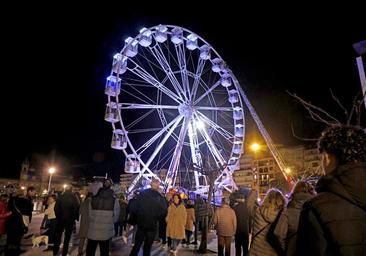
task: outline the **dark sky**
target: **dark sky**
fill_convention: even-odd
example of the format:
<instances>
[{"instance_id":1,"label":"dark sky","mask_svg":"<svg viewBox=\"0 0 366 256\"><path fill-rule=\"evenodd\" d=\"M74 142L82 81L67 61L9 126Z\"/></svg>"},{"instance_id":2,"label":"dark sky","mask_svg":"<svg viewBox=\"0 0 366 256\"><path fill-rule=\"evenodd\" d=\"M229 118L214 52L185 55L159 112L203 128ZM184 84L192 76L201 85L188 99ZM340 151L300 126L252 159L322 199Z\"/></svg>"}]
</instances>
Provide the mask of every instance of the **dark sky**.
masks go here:
<instances>
[{"instance_id":1,"label":"dark sky","mask_svg":"<svg viewBox=\"0 0 366 256\"><path fill-rule=\"evenodd\" d=\"M85 164L83 171L96 166L110 170L112 175L117 176L122 164L120 154L109 149L111 132L111 126L103 120L106 98L103 91L105 79L109 72L113 54L122 49L124 39L128 36L136 36L139 28L161 24L175 24L191 30L204 38L214 47L233 70L271 135L276 143L290 145L302 143L292 137L289 123L294 122L299 135L306 137L317 136L321 127L313 123L300 105L286 94L286 90L293 92L336 115L340 113L327 91L331 88L349 108L354 95L361 89L355 62L356 54L352 47L353 43L366 39L366 30L356 14L357 10L333 12L311 8L277 12L272 10L254 9L227 5L210 11L207 7L191 7L173 8L169 11L159 11L159 5L152 8L142 8L136 3L132 6L101 6L92 11L78 7L44 7L30 9L26 6L9 8L9 17L2 21L1 37L3 70L2 79L2 115L3 157L0 176L16 176L25 157L34 153L63 155L73 165ZM95 161L95 152L105 152L105 161ZM255 137L254 132L249 130L251 136Z\"/></svg>"}]
</instances>

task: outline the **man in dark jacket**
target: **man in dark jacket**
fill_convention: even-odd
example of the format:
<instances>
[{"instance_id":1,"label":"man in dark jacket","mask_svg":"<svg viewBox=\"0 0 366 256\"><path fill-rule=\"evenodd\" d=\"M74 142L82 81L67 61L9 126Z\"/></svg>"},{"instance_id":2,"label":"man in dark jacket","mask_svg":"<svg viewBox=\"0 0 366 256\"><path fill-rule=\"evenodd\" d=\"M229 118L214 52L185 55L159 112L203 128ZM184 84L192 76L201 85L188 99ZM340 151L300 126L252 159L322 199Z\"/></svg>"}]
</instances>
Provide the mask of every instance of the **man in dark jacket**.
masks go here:
<instances>
[{"instance_id":1,"label":"man in dark jacket","mask_svg":"<svg viewBox=\"0 0 366 256\"><path fill-rule=\"evenodd\" d=\"M237 223L237 227L235 235L235 246L236 256L241 256L241 255L245 256L248 255L249 232L249 227L250 215L244 197L244 195L240 194L239 194L236 199L237 204L233 207L234 210L236 215Z\"/></svg>"},{"instance_id":2,"label":"man in dark jacket","mask_svg":"<svg viewBox=\"0 0 366 256\"><path fill-rule=\"evenodd\" d=\"M202 199L200 194L197 194L194 202L195 214L195 223L194 240L192 244L197 245L198 234L198 230L202 231L204 229L205 219L206 218L208 218L208 208L206 202Z\"/></svg>"},{"instance_id":3,"label":"man in dark jacket","mask_svg":"<svg viewBox=\"0 0 366 256\"><path fill-rule=\"evenodd\" d=\"M323 163L326 175L320 179L316 187L318 194L315 198L305 203L300 218L297 241L297 255L350 255L357 256L366 255L366 138L366 133L359 128L347 126L333 126L324 131L318 143L319 150L323 155Z\"/></svg>"},{"instance_id":4,"label":"man in dark jacket","mask_svg":"<svg viewBox=\"0 0 366 256\"><path fill-rule=\"evenodd\" d=\"M131 251L130 256L137 256L141 246L144 242L143 253L144 256L150 255L151 248L157 231L157 224L160 219L167 214L167 208L164 197L158 192L159 184L160 184L158 180L152 180L151 184L151 188L146 190L142 191L137 198L135 203L130 207L131 214L134 214L137 218L137 231L135 239L135 243Z\"/></svg>"},{"instance_id":5,"label":"man in dark jacket","mask_svg":"<svg viewBox=\"0 0 366 256\"><path fill-rule=\"evenodd\" d=\"M66 256L68 253L69 242L71 237L72 230L76 220L78 220L79 216L79 201L75 195L72 191L72 186L68 186L65 191L57 200L55 205L56 225L56 229L55 242L53 250L53 254L57 255L61 241L62 234L65 230L64 240L63 245L62 256Z\"/></svg>"}]
</instances>

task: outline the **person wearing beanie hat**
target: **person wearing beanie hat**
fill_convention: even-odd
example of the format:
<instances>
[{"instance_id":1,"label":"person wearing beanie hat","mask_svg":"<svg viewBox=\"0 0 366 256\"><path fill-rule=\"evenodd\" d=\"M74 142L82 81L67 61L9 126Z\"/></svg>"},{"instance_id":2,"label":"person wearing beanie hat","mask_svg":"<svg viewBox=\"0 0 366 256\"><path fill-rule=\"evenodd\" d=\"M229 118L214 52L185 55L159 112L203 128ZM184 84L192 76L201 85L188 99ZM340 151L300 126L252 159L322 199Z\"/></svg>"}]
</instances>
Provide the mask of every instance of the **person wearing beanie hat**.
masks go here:
<instances>
[{"instance_id":1,"label":"person wearing beanie hat","mask_svg":"<svg viewBox=\"0 0 366 256\"><path fill-rule=\"evenodd\" d=\"M318 145L319 151L322 155L323 163L325 174L318 182L316 186L317 196L305 203L301 214L297 237L297 255L366 255L366 132L358 127L342 125L328 127L322 134L318 141Z\"/></svg>"}]
</instances>

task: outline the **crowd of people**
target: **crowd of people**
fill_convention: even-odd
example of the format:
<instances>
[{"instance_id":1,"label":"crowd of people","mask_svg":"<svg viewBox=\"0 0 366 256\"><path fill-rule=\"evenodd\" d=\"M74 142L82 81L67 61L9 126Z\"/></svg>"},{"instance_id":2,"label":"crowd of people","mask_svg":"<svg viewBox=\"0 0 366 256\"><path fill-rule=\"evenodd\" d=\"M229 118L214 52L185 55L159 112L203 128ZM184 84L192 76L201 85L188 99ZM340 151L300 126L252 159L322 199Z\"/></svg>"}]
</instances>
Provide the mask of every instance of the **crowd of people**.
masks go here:
<instances>
[{"instance_id":1,"label":"crowd of people","mask_svg":"<svg viewBox=\"0 0 366 256\"><path fill-rule=\"evenodd\" d=\"M110 252L112 238L119 235L126 245L131 232L132 236L130 256L137 256L142 246L143 256L150 255L153 242L158 240L163 248L167 249L175 256L181 242L183 248L198 244L198 233L204 230L206 225L216 230L218 255L231 256L231 242L235 241L235 255L265 255L366 255L366 133L363 129L347 126L334 126L325 130L318 142L319 151L322 155L325 174L314 187L308 181L299 181L293 186L290 194L286 197L279 189L273 188L268 191L263 199L258 203L256 190L252 189L247 195L240 194L229 204L229 198L223 196L220 206L214 211L210 211L211 207L198 193L195 198L182 199L179 193L163 194L158 180L152 179L149 189L135 192L130 200L122 196L117 196L112 189L113 182L108 178L96 189L91 189L82 200L73 192L71 185L58 197L52 194L47 197L47 206L41 226L41 233L49 237L49 250L53 250L53 255L58 255L63 234L62 256L66 256L69 252L68 245L77 220L80 224L78 255L94 256L99 245L100 256L107 256ZM32 219L34 188L29 187L26 194L21 193L9 196L2 194L0 202L0 255L21 255L21 239L28 231L28 226Z\"/></svg>"}]
</instances>

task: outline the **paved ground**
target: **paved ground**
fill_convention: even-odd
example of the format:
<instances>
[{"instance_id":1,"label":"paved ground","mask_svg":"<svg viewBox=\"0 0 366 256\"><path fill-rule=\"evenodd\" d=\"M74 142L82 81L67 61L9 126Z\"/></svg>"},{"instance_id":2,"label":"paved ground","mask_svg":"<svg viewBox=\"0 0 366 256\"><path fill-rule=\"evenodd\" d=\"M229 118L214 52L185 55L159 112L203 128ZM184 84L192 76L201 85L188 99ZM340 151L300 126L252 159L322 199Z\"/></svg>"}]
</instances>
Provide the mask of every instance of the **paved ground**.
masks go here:
<instances>
[{"instance_id":1,"label":"paved ground","mask_svg":"<svg viewBox=\"0 0 366 256\"><path fill-rule=\"evenodd\" d=\"M112 242L111 255L114 256L128 256L131 249L131 237L130 237L127 245L122 241L121 237L113 238ZM31 237L27 239L23 239L22 244L22 249L27 251L21 255L28 256L52 256L52 251L48 251L44 252L41 250L45 248L32 248L32 244ZM216 236L214 232L209 232L209 241L208 248L210 252L203 255L218 255L217 254L217 243ZM191 245L189 248L184 248L180 245L178 248L178 253L176 254L180 256L197 255L202 255L196 252L197 248ZM43 215L39 214L33 217L32 222L30 228L30 232L37 234L39 234L39 227L43 217ZM161 249L160 243L154 243L152 249L151 256L160 256L171 255L167 249ZM72 235L71 243L69 247L71 256L77 256L77 249L79 242L77 233ZM234 243L232 243L231 255L234 255ZM141 250L139 256L143 254ZM98 249L96 255L99 255Z\"/></svg>"}]
</instances>

